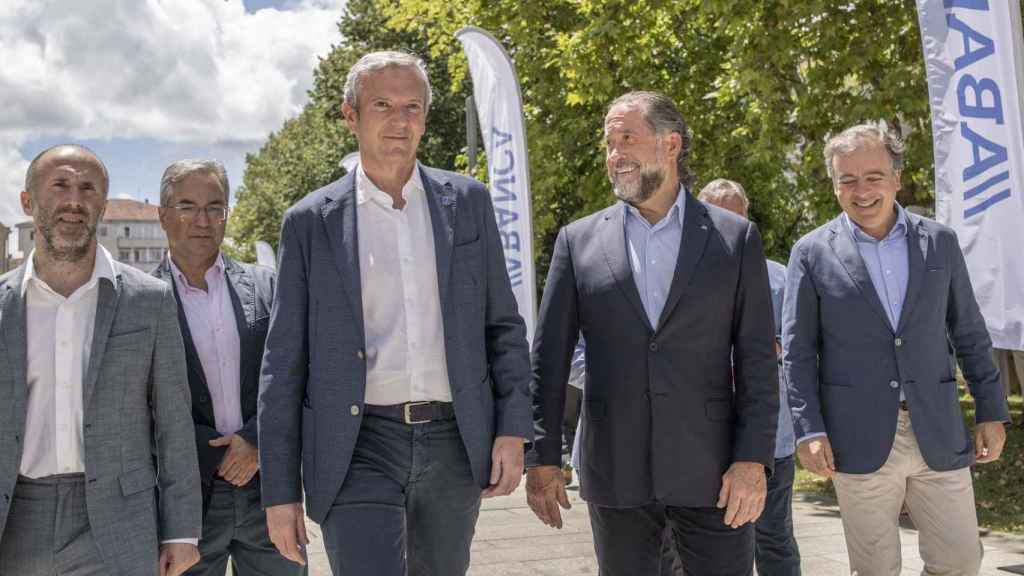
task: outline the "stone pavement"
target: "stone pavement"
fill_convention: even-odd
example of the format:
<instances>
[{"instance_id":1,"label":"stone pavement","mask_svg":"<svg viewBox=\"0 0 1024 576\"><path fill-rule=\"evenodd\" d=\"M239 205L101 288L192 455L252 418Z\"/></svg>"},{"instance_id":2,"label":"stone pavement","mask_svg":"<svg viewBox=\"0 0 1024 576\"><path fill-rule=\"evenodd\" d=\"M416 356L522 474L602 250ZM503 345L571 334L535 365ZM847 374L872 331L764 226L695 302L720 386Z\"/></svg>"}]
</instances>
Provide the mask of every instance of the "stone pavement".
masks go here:
<instances>
[{"instance_id":1,"label":"stone pavement","mask_svg":"<svg viewBox=\"0 0 1024 576\"><path fill-rule=\"evenodd\" d=\"M563 513L564 526L562 530L549 529L537 520L526 504L523 485L516 492L509 496L484 501L473 546L470 576L560 576L597 574L585 504L573 487L570 492L572 510ZM844 539L837 505L798 494L794 504L795 529L802 556L803 573L807 576L847 576L849 572ZM991 534L984 537L985 553L982 576L1009 576L1009 572L999 571L998 567L1024 564L1024 537ZM917 552L917 534L911 527L902 529L902 542L904 565L903 575L918 575L923 567ZM310 522L310 576L330 576L319 530Z\"/></svg>"}]
</instances>

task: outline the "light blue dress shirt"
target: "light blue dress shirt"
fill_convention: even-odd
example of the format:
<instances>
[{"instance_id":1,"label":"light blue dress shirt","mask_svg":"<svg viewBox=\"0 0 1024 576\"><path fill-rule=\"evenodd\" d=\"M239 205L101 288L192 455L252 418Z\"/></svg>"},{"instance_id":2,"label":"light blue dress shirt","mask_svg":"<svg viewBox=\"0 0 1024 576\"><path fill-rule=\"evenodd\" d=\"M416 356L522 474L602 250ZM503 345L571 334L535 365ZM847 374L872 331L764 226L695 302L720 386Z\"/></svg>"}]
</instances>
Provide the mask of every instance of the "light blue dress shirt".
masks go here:
<instances>
[{"instance_id":1,"label":"light blue dress shirt","mask_svg":"<svg viewBox=\"0 0 1024 576\"><path fill-rule=\"evenodd\" d=\"M624 223L625 229L626 249L635 283L652 328L657 329L660 316L665 305L674 275L682 237L687 191L680 185L676 200L665 217L655 224L650 224L635 207L623 202L625 213Z\"/></svg>"},{"instance_id":2,"label":"light blue dress shirt","mask_svg":"<svg viewBox=\"0 0 1024 576\"><path fill-rule=\"evenodd\" d=\"M780 459L792 455L795 451L795 435L791 412L789 408L787 387L780 359L779 374L779 390L780 410L776 437L775 458ZM781 315L785 292L786 276L786 267L782 264L769 259L767 265L772 301L776 340L779 341L781 334Z\"/></svg>"},{"instance_id":3,"label":"light blue dress shirt","mask_svg":"<svg viewBox=\"0 0 1024 576\"><path fill-rule=\"evenodd\" d=\"M841 216L842 222L852 233L861 258L867 270L877 295L885 311L893 331L897 330L906 294L909 277L908 227L906 213L902 207L896 202L895 207L897 214L896 222L884 239L877 240L866 233L845 212ZM801 437L798 442L827 434L819 432ZM900 400L905 400L905 394L901 387L900 392Z\"/></svg>"}]
</instances>

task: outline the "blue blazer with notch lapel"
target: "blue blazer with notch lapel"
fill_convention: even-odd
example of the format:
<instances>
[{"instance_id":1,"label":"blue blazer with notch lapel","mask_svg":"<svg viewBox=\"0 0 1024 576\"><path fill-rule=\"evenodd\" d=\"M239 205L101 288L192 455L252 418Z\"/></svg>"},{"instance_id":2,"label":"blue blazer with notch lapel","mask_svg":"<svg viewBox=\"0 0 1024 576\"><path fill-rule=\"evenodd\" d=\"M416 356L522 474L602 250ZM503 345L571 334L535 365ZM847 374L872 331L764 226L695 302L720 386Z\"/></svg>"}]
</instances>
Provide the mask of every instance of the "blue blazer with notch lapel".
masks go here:
<instances>
[{"instance_id":1,"label":"blue blazer with notch lapel","mask_svg":"<svg viewBox=\"0 0 1024 576\"><path fill-rule=\"evenodd\" d=\"M556 465L560 464L562 419L570 361L579 330L586 341L586 378L582 416L587 422L581 438L581 491L587 502L610 507L638 507L657 501L670 506L713 507L718 499L723 473L736 461L760 462L772 473L779 398L771 299L766 264L757 228L747 220L687 195L682 237L671 288L657 327L651 326L634 281L626 250L624 207L621 202L562 228L554 249L533 346L535 444L527 456L528 465Z\"/></svg>"},{"instance_id":2,"label":"blue blazer with notch lapel","mask_svg":"<svg viewBox=\"0 0 1024 576\"><path fill-rule=\"evenodd\" d=\"M239 336L240 395L243 425L237 434L253 446L258 448L257 419L257 404L260 371L275 286L275 272L269 268L238 262L223 254L228 290ZM213 480L228 448L210 446L209 441L221 436L216 427L213 406L202 365L194 344L169 261L166 255L153 273L154 277L164 280L173 291L178 307L178 319L184 343L187 373L192 400L192 410L203 490L204 513L208 504ZM258 483L258 473L249 484Z\"/></svg>"},{"instance_id":3,"label":"blue blazer with notch lapel","mask_svg":"<svg viewBox=\"0 0 1024 576\"><path fill-rule=\"evenodd\" d=\"M973 293L963 255L954 231L934 221L907 212L909 273L907 291L897 328L893 330L851 233L840 216L806 235L791 250L783 317L784 364L797 439L816 433L827 433L834 452L837 470L846 473L872 473L885 463L894 441L901 388L904 392L916 438L925 461L932 470L943 471L966 467L974 462L973 446L963 420L950 346L955 352L976 403L977 422L1007 420L1008 410L991 353L991 342Z\"/></svg>"},{"instance_id":4,"label":"blue blazer with notch lapel","mask_svg":"<svg viewBox=\"0 0 1024 576\"><path fill-rule=\"evenodd\" d=\"M354 171L306 197L286 212L279 248L278 289L272 312L262 370L259 415L263 506L301 501L301 487L305 489L307 514L315 521L322 523L345 477L362 420L366 375ZM434 237L439 292L449 376L457 423L476 480L482 488L489 484L492 444L497 435L532 438L529 403L530 360L523 321L512 292L489 192L482 183L458 174L418 165L428 201Z\"/></svg>"}]
</instances>

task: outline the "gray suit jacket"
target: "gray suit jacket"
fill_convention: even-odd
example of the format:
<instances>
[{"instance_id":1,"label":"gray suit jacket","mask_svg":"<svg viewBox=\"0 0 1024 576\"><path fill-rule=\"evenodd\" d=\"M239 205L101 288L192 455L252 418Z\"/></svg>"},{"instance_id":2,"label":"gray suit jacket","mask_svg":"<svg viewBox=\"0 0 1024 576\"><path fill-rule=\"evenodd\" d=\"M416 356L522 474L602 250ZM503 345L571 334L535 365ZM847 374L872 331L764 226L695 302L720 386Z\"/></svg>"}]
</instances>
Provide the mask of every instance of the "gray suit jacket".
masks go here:
<instances>
[{"instance_id":1,"label":"gray suit jacket","mask_svg":"<svg viewBox=\"0 0 1024 576\"><path fill-rule=\"evenodd\" d=\"M619 203L568 225L560 232L554 249L533 345L535 445L527 455L529 465L559 465L563 414L570 359L579 331L586 340L586 378L582 416L587 421L581 439L581 483L584 499L601 506L636 507L656 501L673 506L712 507L717 500L723 472L735 461L754 461L773 469L779 398L771 299L765 259L756 227L747 220L687 195L682 238L670 291L657 326L651 326L635 283L626 249L623 205Z\"/></svg>"},{"instance_id":2,"label":"gray suit jacket","mask_svg":"<svg viewBox=\"0 0 1024 576\"><path fill-rule=\"evenodd\" d=\"M907 291L897 328L893 330L851 233L839 217L804 236L791 250L783 317L784 364L797 439L813 433L828 433L839 472L868 473L878 470L886 461L895 437L900 390L905 393L916 438L925 461L933 470L942 471L966 467L974 463L974 450L961 413L951 348L957 356L976 403L976 421L1002 421L1008 418L1006 401L991 354L991 342L973 293L963 255L953 230L936 222L907 212L909 273Z\"/></svg>"},{"instance_id":3,"label":"gray suit jacket","mask_svg":"<svg viewBox=\"0 0 1024 576\"><path fill-rule=\"evenodd\" d=\"M363 417L366 371L354 172L306 197L286 212L280 238L278 283L264 358L259 405L259 426L263 505L301 502L301 486L305 487L307 513L314 520L322 523L344 480ZM532 438L529 403L530 362L524 324L512 293L488 189L478 181L453 173L421 166L433 230L448 371L458 427L470 461L473 476L482 487L488 485L493 441L498 434Z\"/></svg>"},{"instance_id":4,"label":"gray suit jacket","mask_svg":"<svg viewBox=\"0 0 1024 576\"><path fill-rule=\"evenodd\" d=\"M166 285L139 271L115 262L115 282L100 280L92 350L83 384L83 432L87 511L93 537L103 559L112 574L134 576L157 574L158 542L170 539L197 538L201 535L200 487L182 344L173 296ZM25 269L24 265L0 278L0 437L0 539L20 467L26 416L27 386L25 304L20 288Z\"/></svg>"},{"instance_id":5,"label":"gray suit jacket","mask_svg":"<svg viewBox=\"0 0 1024 576\"><path fill-rule=\"evenodd\" d=\"M269 268L238 262L225 255L223 257L228 290L239 336L240 370L240 405L244 424L237 434L252 445L258 448L257 419L257 403L261 365L275 285L275 272ZM164 280L173 290L178 307L178 318L184 343L188 379L192 400L192 415L195 426L196 444L203 487L204 516L208 504L215 473L227 451L227 447L211 447L208 441L223 436L217 431L213 405L204 370L193 340L172 272L169 259L165 257L153 272L154 277ZM258 473L249 484L258 483Z\"/></svg>"}]
</instances>

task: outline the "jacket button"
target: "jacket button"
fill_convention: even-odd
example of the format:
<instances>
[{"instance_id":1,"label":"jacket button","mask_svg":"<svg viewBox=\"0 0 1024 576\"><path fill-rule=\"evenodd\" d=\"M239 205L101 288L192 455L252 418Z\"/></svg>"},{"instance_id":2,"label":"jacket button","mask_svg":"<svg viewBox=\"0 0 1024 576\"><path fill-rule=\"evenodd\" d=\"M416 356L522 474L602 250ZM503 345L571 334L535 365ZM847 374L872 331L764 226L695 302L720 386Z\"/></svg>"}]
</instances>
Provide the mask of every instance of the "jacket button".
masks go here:
<instances>
[{"instance_id":1,"label":"jacket button","mask_svg":"<svg viewBox=\"0 0 1024 576\"><path fill-rule=\"evenodd\" d=\"M352 416L358 416L360 412L360 408L357 404L353 404L350 408L350 412Z\"/></svg>"},{"instance_id":2,"label":"jacket button","mask_svg":"<svg viewBox=\"0 0 1024 576\"><path fill-rule=\"evenodd\" d=\"M897 337L896 339L895 337L894 343L897 348L902 346L903 341L902 340L901 338Z\"/></svg>"},{"instance_id":3,"label":"jacket button","mask_svg":"<svg viewBox=\"0 0 1024 576\"><path fill-rule=\"evenodd\" d=\"M360 349L356 351L356 356L359 360L363 360L365 358L365 354L363 350L361 349Z\"/></svg>"},{"instance_id":4,"label":"jacket button","mask_svg":"<svg viewBox=\"0 0 1024 576\"><path fill-rule=\"evenodd\" d=\"M900 388L899 387L899 382L895 380L893 380L889 382L889 386L894 389Z\"/></svg>"},{"instance_id":5,"label":"jacket button","mask_svg":"<svg viewBox=\"0 0 1024 576\"><path fill-rule=\"evenodd\" d=\"M5 494L3 495L5 503L6 502L9 502L10 498L9 494Z\"/></svg>"},{"instance_id":6,"label":"jacket button","mask_svg":"<svg viewBox=\"0 0 1024 576\"><path fill-rule=\"evenodd\" d=\"M201 403L205 403L208 402L209 399L207 395L206 394L202 394L201 396L200 394L199 400Z\"/></svg>"},{"instance_id":7,"label":"jacket button","mask_svg":"<svg viewBox=\"0 0 1024 576\"><path fill-rule=\"evenodd\" d=\"M657 342L655 341L651 341L649 345L649 347L650 351L655 352L659 351L659 346Z\"/></svg>"}]
</instances>

